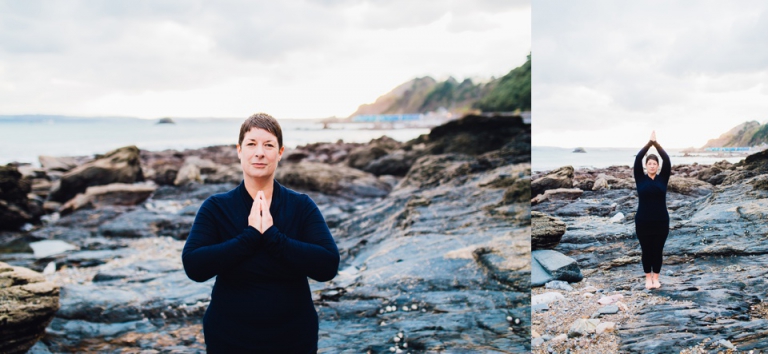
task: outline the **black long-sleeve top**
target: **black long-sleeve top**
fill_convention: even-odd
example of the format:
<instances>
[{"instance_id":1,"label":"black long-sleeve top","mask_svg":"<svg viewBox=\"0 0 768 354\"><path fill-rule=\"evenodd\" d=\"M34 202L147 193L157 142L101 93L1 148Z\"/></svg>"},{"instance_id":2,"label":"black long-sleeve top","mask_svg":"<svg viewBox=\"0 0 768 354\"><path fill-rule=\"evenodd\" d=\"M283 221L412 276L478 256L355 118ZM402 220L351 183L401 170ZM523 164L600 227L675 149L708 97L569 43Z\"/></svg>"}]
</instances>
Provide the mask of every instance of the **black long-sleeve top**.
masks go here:
<instances>
[{"instance_id":1,"label":"black long-sleeve top","mask_svg":"<svg viewBox=\"0 0 768 354\"><path fill-rule=\"evenodd\" d=\"M217 276L203 321L204 338L209 352L313 353L317 351L318 329L318 317L312 301L307 277L320 281L328 281L335 277L339 263L339 252L325 221L317 206L309 197L286 188L275 181L270 210L274 224L263 233L248 225L248 217L254 200L246 190L244 182L229 192L216 194L206 199L199 209L182 253L183 268L190 279L201 282Z\"/></svg>"},{"instance_id":2,"label":"black long-sleeve top","mask_svg":"<svg viewBox=\"0 0 768 354\"><path fill-rule=\"evenodd\" d=\"M671 171L671 164L669 156L661 146L655 141L650 141L637 153L634 164L634 176L636 184L639 202L637 212L635 216L636 222L641 221L669 221L669 216L666 205L666 193ZM655 147L659 153L662 163L654 179L652 179L644 173L642 159L648 151L651 146Z\"/></svg>"}]
</instances>

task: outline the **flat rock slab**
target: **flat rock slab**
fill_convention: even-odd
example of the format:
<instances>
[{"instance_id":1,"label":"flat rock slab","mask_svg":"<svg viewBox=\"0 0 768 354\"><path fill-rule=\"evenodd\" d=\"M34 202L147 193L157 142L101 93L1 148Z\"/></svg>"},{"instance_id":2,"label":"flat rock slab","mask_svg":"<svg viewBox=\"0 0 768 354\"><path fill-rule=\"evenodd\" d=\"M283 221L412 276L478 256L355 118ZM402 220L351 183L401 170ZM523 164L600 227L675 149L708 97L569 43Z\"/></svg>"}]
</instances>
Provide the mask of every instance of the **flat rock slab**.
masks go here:
<instances>
[{"instance_id":1,"label":"flat rock slab","mask_svg":"<svg viewBox=\"0 0 768 354\"><path fill-rule=\"evenodd\" d=\"M554 280L561 280L569 282L576 282L581 281L583 277L577 263L574 259L564 255L559 252L551 250L537 250L532 252L532 258L536 260L547 273L551 275Z\"/></svg>"}]
</instances>

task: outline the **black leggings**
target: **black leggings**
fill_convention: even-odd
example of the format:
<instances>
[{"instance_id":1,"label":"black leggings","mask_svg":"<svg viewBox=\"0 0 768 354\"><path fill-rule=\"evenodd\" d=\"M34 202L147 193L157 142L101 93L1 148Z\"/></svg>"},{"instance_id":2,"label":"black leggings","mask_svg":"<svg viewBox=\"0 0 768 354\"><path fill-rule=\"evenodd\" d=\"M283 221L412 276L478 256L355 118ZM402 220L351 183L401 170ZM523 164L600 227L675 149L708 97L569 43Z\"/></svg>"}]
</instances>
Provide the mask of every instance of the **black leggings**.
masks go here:
<instances>
[{"instance_id":1,"label":"black leggings","mask_svg":"<svg viewBox=\"0 0 768 354\"><path fill-rule=\"evenodd\" d=\"M636 221L636 231L642 252L642 257L641 257L644 273L660 273L662 264L663 250L669 231L669 221Z\"/></svg>"}]
</instances>

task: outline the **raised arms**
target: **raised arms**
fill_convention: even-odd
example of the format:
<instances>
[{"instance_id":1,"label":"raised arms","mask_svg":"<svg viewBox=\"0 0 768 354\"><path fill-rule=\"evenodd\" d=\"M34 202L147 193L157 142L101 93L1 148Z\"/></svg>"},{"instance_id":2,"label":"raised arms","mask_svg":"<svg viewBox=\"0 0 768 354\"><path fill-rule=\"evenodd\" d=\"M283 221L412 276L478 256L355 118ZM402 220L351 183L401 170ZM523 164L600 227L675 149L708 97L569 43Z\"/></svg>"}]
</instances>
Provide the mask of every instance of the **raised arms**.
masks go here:
<instances>
[{"instance_id":1,"label":"raised arms","mask_svg":"<svg viewBox=\"0 0 768 354\"><path fill-rule=\"evenodd\" d=\"M654 144L654 141L651 140L637 153L634 164L633 171L635 181L639 181L642 177L644 173L643 165L642 162L643 158L648 151L650 147Z\"/></svg>"},{"instance_id":2,"label":"raised arms","mask_svg":"<svg viewBox=\"0 0 768 354\"><path fill-rule=\"evenodd\" d=\"M653 145L659 153L662 160L662 164L661 169L658 174L665 182L665 183L669 181L670 176L671 172L671 162L669 156L657 141L653 141Z\"/></svg>"}]
</instances>

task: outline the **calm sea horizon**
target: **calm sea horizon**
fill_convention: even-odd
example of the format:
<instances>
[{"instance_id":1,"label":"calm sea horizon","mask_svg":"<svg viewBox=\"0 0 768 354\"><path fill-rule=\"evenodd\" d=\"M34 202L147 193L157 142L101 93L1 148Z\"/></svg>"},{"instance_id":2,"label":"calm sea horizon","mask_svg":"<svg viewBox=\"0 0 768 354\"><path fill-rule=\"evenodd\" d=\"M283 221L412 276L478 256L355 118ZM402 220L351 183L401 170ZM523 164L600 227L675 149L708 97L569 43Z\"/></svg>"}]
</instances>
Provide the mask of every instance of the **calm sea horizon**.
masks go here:
<instances>
[{"instance_id":1,"label":"calm sea horizon","mask_svg":"<svg viewBox=\"0 0 768 354\"><path fill-rule=\"evenodd\" d=\"M632 166L636 155L641 148L612 148L608 147L592 148L585 148L586 153L574 153L572 148L532 146L531 152L532 166L532 171L546 171L569 165L577 169L603 168L611 166L618 166L623 165ZM724 160L734 163L744 159L747 154L715 153L706 153L684 154L682 149L667 149L672 165L687 164L711 164Z\"/></svg>"},{"instance_id":2,"label":"calm sea horizon","mask_svg":"<svg viewBox=\"0 0 768 354\"><path fill-rule=\"evenodd\" d=\"M153 151L172 149L176 150L193 149L217 145L236 144L240 126L245 119L233 118L174 118L175 124L157 124L158 119L118 118L86 118L33 116L27 117L5 116L0 118L0 165L12 162L30 163L35 166L40 166L38 156L86 156L104 153L123 146L135 145L141 149ZM283 132L284 146L290 148L311 143L339 141L363 143L385 135L399 141L406 141L430 132L429 128L370 129L372 124L348 123L333 123L325 130L320 120L305 120L280 119Z\"/></svg>"}]
</instances>

